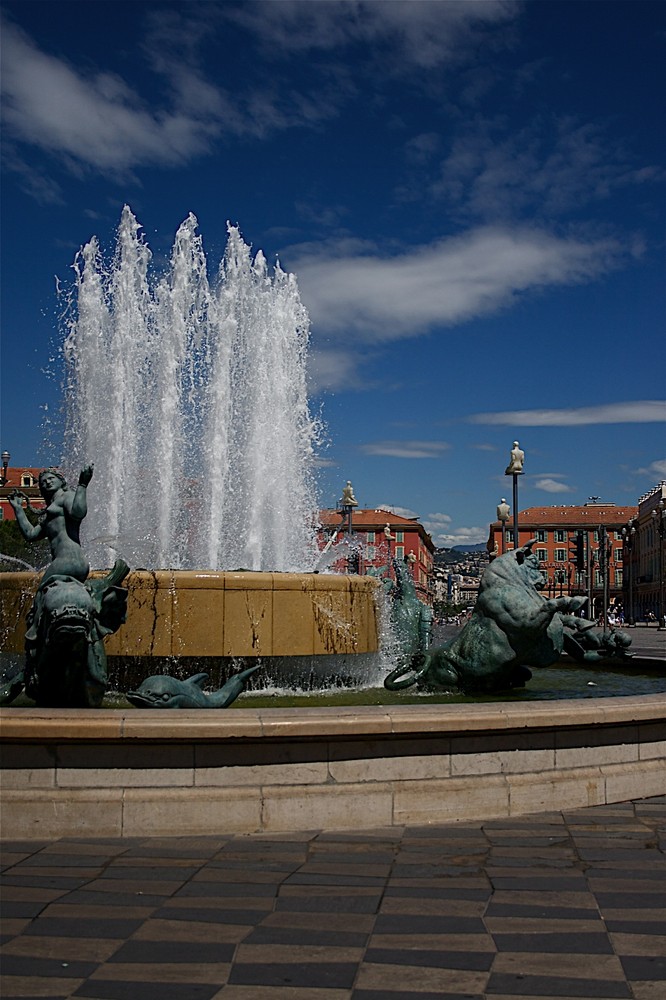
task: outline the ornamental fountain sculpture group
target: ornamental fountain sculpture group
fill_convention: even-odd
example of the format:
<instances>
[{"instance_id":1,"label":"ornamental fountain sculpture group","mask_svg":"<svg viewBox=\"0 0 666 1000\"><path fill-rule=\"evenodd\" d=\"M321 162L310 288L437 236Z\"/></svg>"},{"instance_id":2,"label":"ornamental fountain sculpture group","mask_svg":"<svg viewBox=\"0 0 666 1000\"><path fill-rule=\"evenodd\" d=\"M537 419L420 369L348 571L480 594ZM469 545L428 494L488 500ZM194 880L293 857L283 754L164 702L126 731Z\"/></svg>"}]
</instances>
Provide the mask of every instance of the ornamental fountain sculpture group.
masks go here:
<instances>
[{"instance_id":1,"label":"ornamental fountain sculpture group","mask_svg":"<svg viewBox=\"0 0 666 1000\"><path fill-rule=\"evenodd\" d=\"M428 648L432 613L418 598L408 564L392 560L394 579L384 578L396 642L397 665L384 680L385 688L394 691L414 686L430 691L461 691L467 693L508 690L523 686L532 676L530 668L553 666L565 651L581 662L598 662L613 657L627 660L630 640L624 632L592 633L593 624L576 616L588 599L581 596L546 598L540 593L544 579L531 541L494 559L481 577L478 599L470 618L457 637L441 647ZM19 528L28 542L48 538L52 560L37 585L34 601L28 613L23 670L3 679L1 704L10 704L23 692L40 707L100 707L108 684L104 639L125 624L128 590L120 586L129 574L129 566L120 558L105 576L90 579L88 562L80 545L79 529L87 510L87 488L93 476L93 465L82 468L76 489L68 488L63 476L55 469L45 469L38 478L46 509L27 508L39 519L33 525L22 505L28 499L17 490L9 497ZM126 697L139 708L225 708L233 703L262 664L255 663L230 677L220 689L206 695L204 688L210 676L202 671L185 680L168 675L151 675Z\"/></svg>"},{"instance_id":2,"label":"ornamental fountain sculpture group","mask_svg":"<svg viewBox=\"0 0 666 1000\"><path fill-rule=\"evenodd\" d=\"M4 648L11 654L21 651L20 629L29 603L23 665L3 677L0 702L13 702L21 688L40 705L99 706L108 683L106 658L178 661L198 672L188 680L150 676L131 691L136 705L222 707L266 657L293 661L374 657L378 649L378 578L316 573L314 465L318 428L308 409L305 365L310 324L294 279L277 265L272 278L261 253L252 258L237 229L230 227L226 254L215 281L209 279L203 247L192 215L178 229L168 274L149 279L150 252L128 207L123 210L113 262L106 265L94 238L74 261L76 306L67 320L63 348L67 374L65 448L75 468L92 455L111 456L96 472L94 497L86 499L93 466L83 466L76 489L69 489L59 472L45 470L39 480L46 507L33 525L18 494L11 501L26 539L47 538L53 559L43 574L1 573ZM592 638L574 615L578 599L544 600L538 592L538 565L529 544L497 558L483 577L478 607L454 643L429 649L430 612L417 598L408 566L394 561L388 604L397 640L397 662L385 686L472 690L524 683L529 667L554 662L563 648L586 660L627 653L618 637ZM246 668L213 696L204 694L204 665L222 659L228 671L237 657L247 661ZM518 481L524 457L516 441L507 473ZM91 540L82 552L78 532L86 511ZM350 512L357 503L349 481L341 504Z\"/></svg>"}]
</instances>

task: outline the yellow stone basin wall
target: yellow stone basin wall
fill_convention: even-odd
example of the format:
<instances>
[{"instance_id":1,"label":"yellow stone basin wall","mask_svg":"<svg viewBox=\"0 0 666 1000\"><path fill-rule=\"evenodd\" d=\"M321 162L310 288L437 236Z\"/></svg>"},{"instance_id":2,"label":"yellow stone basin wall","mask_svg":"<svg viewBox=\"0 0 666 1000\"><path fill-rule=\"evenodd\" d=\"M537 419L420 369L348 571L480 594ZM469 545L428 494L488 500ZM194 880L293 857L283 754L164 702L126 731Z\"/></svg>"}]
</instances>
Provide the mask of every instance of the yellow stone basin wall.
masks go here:
<instances>
[{"instance_id":1,"label":"yellow stone basin wall","mask_svg":"<svg viewBox=\"0 0 666 1000\"><path fill-rule=\"evenodd\" d=\"M378 651L378 636L376 602L377 581L371 577L310 574L194 571L133 571L123 584L129 590L127 621L116 634L108 637L105 643L108 656L288 656L363 653ZM40 575L31 573L0 573L0 648L6 652L22 652L26 619Z\"/></svg>"}]
</instances>

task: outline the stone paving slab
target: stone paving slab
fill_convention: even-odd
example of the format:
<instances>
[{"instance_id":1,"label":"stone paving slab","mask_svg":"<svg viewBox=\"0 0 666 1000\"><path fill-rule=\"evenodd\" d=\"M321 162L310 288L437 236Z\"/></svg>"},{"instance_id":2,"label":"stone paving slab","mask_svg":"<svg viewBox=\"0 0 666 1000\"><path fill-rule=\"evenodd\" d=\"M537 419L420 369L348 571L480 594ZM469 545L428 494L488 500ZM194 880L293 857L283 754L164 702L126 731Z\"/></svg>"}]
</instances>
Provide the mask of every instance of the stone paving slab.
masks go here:
<instances>
[{"instance_id":1,"label":"stone paving slab","mask_svg":"<svg viewBox=\"0 0 666 1000\"><path fill-rule=\"evenodd\" d=\"M316 831L306 834L151 838L6 842L2 846L2 918L0 995L3 999L180 1000L595 1000L665 1000L666 989L666 794L659 797L607 806L492 821L350 832Z\"/></svg>"}]
</instances>

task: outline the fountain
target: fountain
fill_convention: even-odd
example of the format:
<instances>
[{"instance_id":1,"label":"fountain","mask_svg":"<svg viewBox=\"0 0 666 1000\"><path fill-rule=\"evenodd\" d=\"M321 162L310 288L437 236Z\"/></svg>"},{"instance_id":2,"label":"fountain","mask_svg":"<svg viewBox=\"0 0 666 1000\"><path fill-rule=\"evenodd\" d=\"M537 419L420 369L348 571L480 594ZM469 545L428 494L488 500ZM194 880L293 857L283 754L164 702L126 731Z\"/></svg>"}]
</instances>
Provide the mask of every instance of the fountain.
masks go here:
<instances>
[{"instance_id":1,"label":"fountain","mask_svg":"<svg viewBox=\"0 0 666 1000\"><path fill-rule=\"evenodd\" d=\"M310 323L294 278L276 265L272 276L260 251L253 259L237 228L229 226L226 253L215 278L210 280L203 246L192 215L179 227L170 259L161 274L153 274L150 251L129 208L124 207L111 263L106 262L95 238L82 249L74 261L75 282L66 316L65 454L74 469L96 456L95 488L89 498L84 544L91 566L101 571L121 556L133 569L125 583L129 593L126 625L106 642L110 663L133 686L141 678L127 673L134 665L144 675L179 664L199 670L213 662L229 671L233 657L260 657L277 669L287 655L292 675L299 657L303 674L333 672L329 657L336 656L339 671L350 656L356 671L366 670L378 647L374 579L313 574L319 554L315 541L318 513L314 469L320 426L308 407L305 368ZM31 585L30 575L6 574L5 586L15 598L7 619L17 625ZM20 630L3 644L14 651L20 642Z\"/></svg>"},{"instance_id":2,"label":"fountain","mask_svg":"<svg viewBox=\"0 0 666 1000\"><path fill-rule=\"evenodd\" d=\"M150 278L150 253L128 208L123 211L113 263L107 266L94 239L75 261L76 295L65 344L68 376L66 454L74 467L96 458L96 492L90 503L84 545L100 575L121 554L134 568L126 579L128 623L106 641L109 662L124 658L181 663L281 659L298 679L301 664L328 659L360 661L377 650L376 579L316 573L314 463L318 427L307 406L304 369L308 325L294 279L277 267L271 278L261 253L254 259L233 227L219 276L210 282L193 216L181 226L165 275ZM666 695L547 702L399 703L376 705L299 709L243 706L238 710L50 709L2 709L4 837L163 835L374 827L508 816L661 794L666 784L663 737ZM35 575L2 574L3 649L19 652ZM198 700L198 677L156 693Z\"/></svg>"}]
</instances>

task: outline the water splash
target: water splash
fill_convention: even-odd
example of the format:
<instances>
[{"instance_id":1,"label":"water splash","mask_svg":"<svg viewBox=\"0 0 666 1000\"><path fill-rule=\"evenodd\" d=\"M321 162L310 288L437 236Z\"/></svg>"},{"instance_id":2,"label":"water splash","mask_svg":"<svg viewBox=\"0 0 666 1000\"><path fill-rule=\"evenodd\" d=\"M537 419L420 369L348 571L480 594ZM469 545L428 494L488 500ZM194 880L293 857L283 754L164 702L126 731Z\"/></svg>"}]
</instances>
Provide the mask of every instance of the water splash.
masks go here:
<instances>
[{"instance_id":1,"label":"water splash","mask_svg":"<svg viewBox=\"0 0 666 1000\"><path fill-rule=\"evenodd\" d=\"M37 567L19 558L0 553L0 564L9 564L17 566L32 572L37 572Z\"/></svg>"},{"instance_id":2,"label":"water splash","mask_svg":"<svg viewBox=\"0 0 666 1000\"><path fill-rule=\"evenodd\" d=\"M237 228L229 226L226 253L216 276L211 281L196 218L191 214L179 228L165 274L153 275L152 255L128 206L123 209L112 261L106 262L95 237L81 250L74 261L75 289L63 347L66 365L66 414L65 455L72 470L93 459L96 464L85 535L100 542L85 543L94 567L110 565L116 554L104 539L122 539L122 555L135 567L310 571L318 556L314 536L317 508L313 463L320 430L308 407L305 370L309 331L309 316L301 303L295 278L277 265L271 275L261 252L252 257Z\"/></svg>"}]
</instances>

